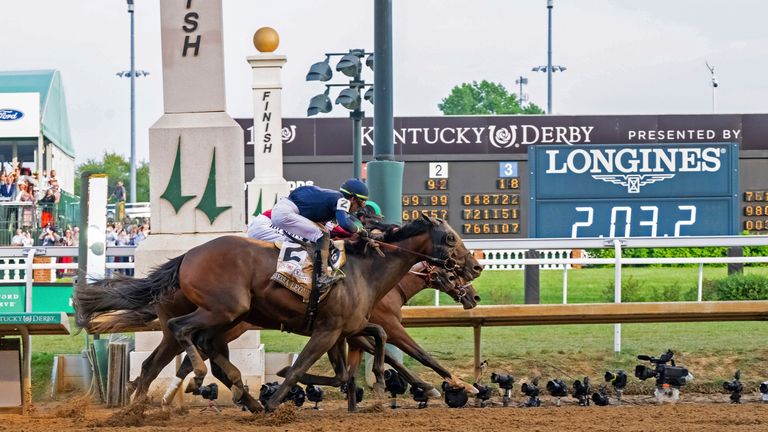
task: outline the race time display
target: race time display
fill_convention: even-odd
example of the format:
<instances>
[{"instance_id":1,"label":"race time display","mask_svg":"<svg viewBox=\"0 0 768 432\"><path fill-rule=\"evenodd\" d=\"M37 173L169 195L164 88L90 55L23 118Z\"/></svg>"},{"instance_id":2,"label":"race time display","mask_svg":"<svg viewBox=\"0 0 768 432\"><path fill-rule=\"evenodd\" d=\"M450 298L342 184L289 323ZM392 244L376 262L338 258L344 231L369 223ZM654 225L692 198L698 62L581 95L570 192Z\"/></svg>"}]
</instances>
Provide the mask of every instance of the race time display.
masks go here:
<instances>
[{"instance_id":1,"label":"race time display","mask_svg":"<svg viewBox=\"0 0 768 432\"><path fill-rule=\"evenodd\" d=\"M553 146L533 146L529 148L531 203L529 234L533 237L667 237L738 234L738 143L698 145L689 144Z\"/></svg>"}]
</instances>

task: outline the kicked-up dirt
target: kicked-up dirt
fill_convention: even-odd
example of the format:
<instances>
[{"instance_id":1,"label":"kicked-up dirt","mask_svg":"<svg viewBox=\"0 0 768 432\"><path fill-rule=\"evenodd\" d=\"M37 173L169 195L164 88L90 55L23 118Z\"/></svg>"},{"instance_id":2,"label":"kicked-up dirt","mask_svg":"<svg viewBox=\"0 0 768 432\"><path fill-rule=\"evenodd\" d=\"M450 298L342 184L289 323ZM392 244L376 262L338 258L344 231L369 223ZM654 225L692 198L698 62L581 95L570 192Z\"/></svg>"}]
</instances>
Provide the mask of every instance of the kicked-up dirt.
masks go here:
<instances>
[{"instance_id":1,"label":"kicked-up dirt","mask_svg":"<svg viewBox=\"0 0 768 432\"><path fill-rule=\"evenodd\" d=\"M122 409L107 409L81 400L37 405L32 416L0 415L0 431L60 432L67 431L173 431L238 432L251 430L280 431L433 431L518 430L534 432L569 431L737 431L741 432L768 431L768 403L759 403L757 394L745 394L741 405L728 404L728 395L687 395L677 404L657 404L649 397L627 397L621 405L579 407L572 398L564 398L561 406L557 408L549 397L542 397L542 406L537 408L519 408L522 399L516 398L509 408L496 404L483 408L468 407L457 409L449 409L440 401L432 401L427 409L416 409L416 404L410 399L399 399L399 409L389 409L387 400L365 400L357 413L347 413L345 401L333 400L320 403L321 410L313 410L310 403L301 408L285 405L272 414L251 414L232 407L223 407L221 411L192 407L167 413L154 404L127 407Z\"/></svg>"}]
</instances>

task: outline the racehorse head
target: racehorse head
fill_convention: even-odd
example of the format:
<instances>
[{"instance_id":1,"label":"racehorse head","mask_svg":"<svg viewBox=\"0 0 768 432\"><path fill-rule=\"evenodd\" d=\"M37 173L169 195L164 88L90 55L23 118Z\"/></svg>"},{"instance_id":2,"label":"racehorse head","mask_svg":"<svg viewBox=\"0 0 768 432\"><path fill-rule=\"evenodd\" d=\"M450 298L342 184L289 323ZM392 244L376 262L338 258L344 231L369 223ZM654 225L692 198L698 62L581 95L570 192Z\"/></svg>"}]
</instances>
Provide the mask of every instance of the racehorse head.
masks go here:
<instances>
[{"instance_id":1,"label":"racehorse head","mask_svg":"<svg viewBox=\"0 0 768 432\"><path fill-rule=\"evenodd\" d=\"M421 262L412 268L411 273L422 276L428 286L438 290L447 294L457 303L462 304L465 310L474 308L481 299L471 282L465 282L462 278L458 277L452 272L424 262Z\"/></svg>"},{"instance_id":2,"label":"racehorse head","mask_svg":"<svg viewBox=\"0 0 768 432\"><path fill-rule=\"evenodd\" d=\"M472 253L466 247L460 237L446 221L442 219L437 219L424 216L422 217L432 224L437 235L433 237L433 254L437 254L438 257L444 257L445 263L442 267L453 272L459 277L466 281L470 281L478 277L482 271L482 267Z\"/></svg>"}]
</instances>

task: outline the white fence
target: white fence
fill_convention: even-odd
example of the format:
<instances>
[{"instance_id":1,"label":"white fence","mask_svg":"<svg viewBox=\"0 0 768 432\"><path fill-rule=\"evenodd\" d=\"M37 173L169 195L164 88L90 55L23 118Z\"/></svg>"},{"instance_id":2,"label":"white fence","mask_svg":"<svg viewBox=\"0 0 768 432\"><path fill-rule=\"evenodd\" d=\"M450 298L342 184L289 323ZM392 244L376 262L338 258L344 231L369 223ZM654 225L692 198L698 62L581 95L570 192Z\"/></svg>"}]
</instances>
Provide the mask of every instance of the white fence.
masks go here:
<instances>
[{"instance_id":1,"label":"white fence","mask_svg":"<svg viewBox=\"0 0 768 432\"><path fill-rule=\"evenodd\" d=\"M27 312L31 312L34 270L67 270L73 272L78 269L78 262L65 263L48 262L44 263L34 263L34 258L42 256L54 258L65 257L78 257L78 247L67 247L63 246L39 247L0 247L0 275L3 276L0 283L16 282L26 284L26 302ZM107 258L122 257L131 257L128 262L106 262L104 273L117 269L133 269L135 264L131 261L134 254L135 247L107 247L106 252Z\"/></svg>"}]
</instances>

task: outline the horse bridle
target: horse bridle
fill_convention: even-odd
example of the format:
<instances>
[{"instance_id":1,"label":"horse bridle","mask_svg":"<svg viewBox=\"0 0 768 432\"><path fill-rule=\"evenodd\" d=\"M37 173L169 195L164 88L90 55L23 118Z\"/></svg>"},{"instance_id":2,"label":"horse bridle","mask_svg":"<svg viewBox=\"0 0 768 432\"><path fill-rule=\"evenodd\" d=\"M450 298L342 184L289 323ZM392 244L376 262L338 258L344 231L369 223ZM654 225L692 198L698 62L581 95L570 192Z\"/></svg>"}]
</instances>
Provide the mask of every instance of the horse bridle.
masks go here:
<instances>
[{"instance_id":1,"label":"horse bridle","mask_svg":"<svg viewBox=\"0 0 768 432\"><path fill-rule=\"evenodd\" d=\"M424 272L409 271L411 274L422 277L427 283L431 283L437 280L439 270L434 265L424 262L426 268ZM461 302L462 299L467 296L468 292L467 287L471 286L471 282L468 282L460 286L454 286L458 293L454 299L457 302ZM399 292L404 303L406 302L405 295L400 289ZM449 294L444 290L438 290L447 294ZM455 276L461 280L462 280L459 276Z\"/></svg>"}]
</instances>

